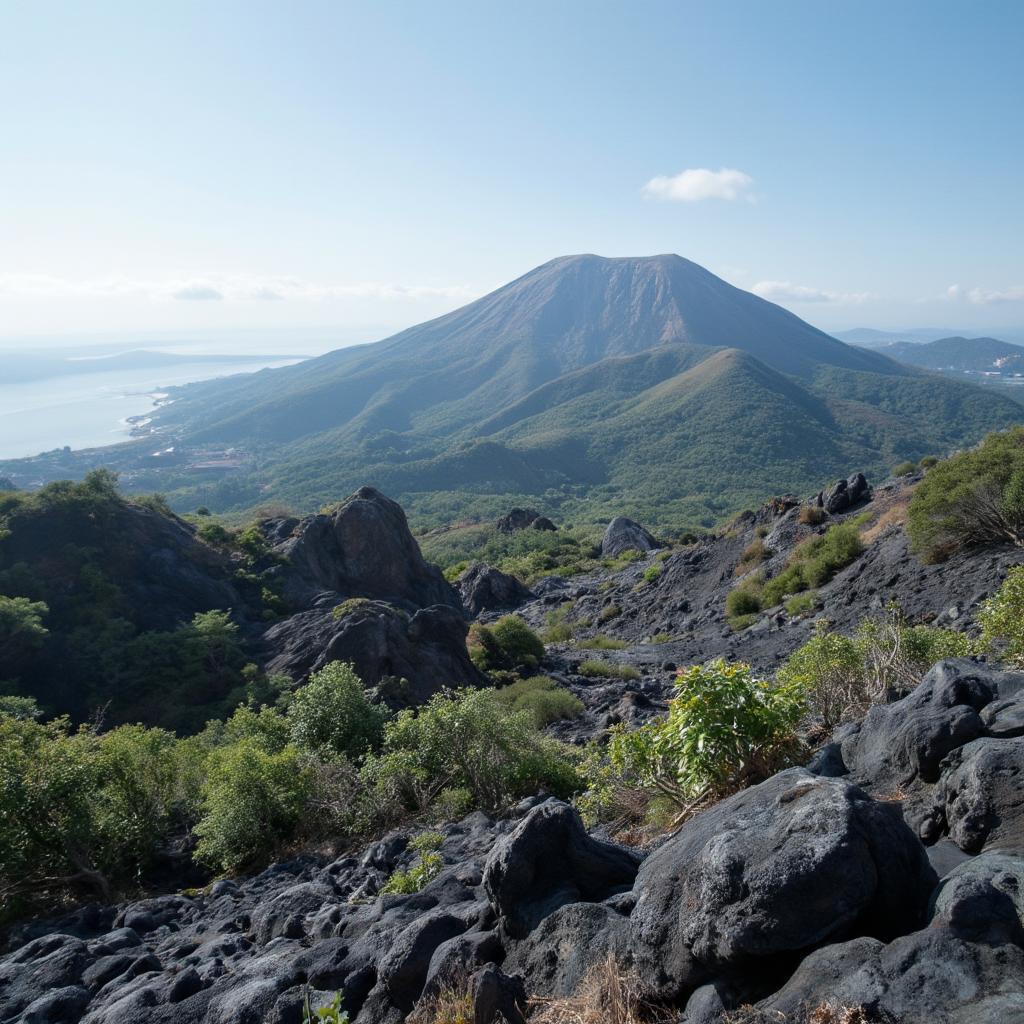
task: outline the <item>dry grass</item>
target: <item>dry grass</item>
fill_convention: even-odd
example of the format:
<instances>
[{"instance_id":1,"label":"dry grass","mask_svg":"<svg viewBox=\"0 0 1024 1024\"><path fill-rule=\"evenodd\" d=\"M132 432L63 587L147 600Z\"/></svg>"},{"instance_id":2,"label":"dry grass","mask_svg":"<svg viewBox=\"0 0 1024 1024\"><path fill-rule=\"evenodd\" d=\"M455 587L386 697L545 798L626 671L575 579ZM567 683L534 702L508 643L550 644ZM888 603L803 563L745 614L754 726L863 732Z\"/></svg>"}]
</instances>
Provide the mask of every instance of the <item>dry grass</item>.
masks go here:
<instances>
[{"instance_id":1,"label":"dry grass","mask_svg":"<svg viewBox=\"0 0 1024 1024\"><path fill-rule=\"evenodd\" d=\"M883 1018L871 1015L861 1006L846 1006L829 1002L818 1005L813 1009L801 1013L796 1017L776 1011L763 1011L750 1006L743 1006L727 1014L723 1020L723 1024L880 1024L884 1021L888 1024L900 1024L895 1019L887 1015Z\"/></svg>"},{"instance_id":2,"label":"dry grass","mask_svg":"<svg viewBox=\"0 0 1024 1024\"><path fill-rule=\"evenodd\" d=\"M907 510L910 502L911 494L906 494L899 498L874 521L871 525L861 532L860 537L865 544L872 544L891 529L904 526L907 519Z\"/></svg>"},{"instance_id":3,"label":"dry grass","mask_svg":"<svg viewBox=\"0 0 1024 1024\"><path fill-rule=\"evenodd\" d=\"M634 972L623 969L611 955L589 970L573 996L560 999L531 999L532 1012L529 1024L648 1024L659 1019L659 1010L641 999L639 981Z\"/></svg>"},{"instance_id":4,"label":"dry grass","mask_svg":"<svg viewBox=\"0 0 1024 1024\"><path fill-rule=\"evenodd\" d=\"M466 979L445 986L434 995L418 1003L406 1020L411 1024L473 1024L475 1013L474 1001Z\"/></svg>"}]
</instances>

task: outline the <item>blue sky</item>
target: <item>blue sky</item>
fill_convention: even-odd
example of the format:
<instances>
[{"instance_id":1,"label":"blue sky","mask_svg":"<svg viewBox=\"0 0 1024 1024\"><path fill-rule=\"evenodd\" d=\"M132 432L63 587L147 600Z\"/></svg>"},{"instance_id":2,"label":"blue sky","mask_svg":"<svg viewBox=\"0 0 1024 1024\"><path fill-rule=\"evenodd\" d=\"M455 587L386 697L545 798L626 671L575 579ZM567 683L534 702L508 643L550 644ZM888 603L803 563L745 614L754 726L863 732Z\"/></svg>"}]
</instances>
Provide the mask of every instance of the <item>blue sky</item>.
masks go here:
<instances>
[{"instance_id":1,"label":"blue sky","mask_svg":"<svg viewBox=\"0 0 1024 1024\"><path fill-rule=\"evenodd\" d=\"M611 256L677 252L829 329L945 325L981 330L1024 324L1024 131L1023 5L1018 3L869 2L445 2L56 2L0 0L0 335L226 328L326 328L373 335L450 309L556 255L589 251Z\"/></svg>"}]
</instances>

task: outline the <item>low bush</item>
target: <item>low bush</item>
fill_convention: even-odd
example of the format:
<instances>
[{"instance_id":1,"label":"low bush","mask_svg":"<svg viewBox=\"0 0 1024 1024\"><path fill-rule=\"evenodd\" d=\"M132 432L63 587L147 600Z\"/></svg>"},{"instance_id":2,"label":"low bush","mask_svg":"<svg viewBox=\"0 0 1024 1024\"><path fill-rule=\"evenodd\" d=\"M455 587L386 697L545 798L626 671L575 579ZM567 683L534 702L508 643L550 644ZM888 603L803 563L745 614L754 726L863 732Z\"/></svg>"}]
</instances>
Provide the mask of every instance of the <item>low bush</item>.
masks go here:
<instances>
[{"instance_id":1,"label":"low bush","mask_svg":"<svg viewBox=\"0 0 1024 1024\"><path fill-rule=\"evenodd\" d=\"M751 586L734 588L726 597L725 609L726 615L730 620L738 617L756 614L761 610L761 599L757 591Z\"/></svg>"},{"instance_id":2,"label":"low bush","mask_svg":"<svg viewBox=\"0 0 1024 1024\"><path fill-rule=\"evenodd\" d=\"M237 869L266 858L284 841L294 835L310 791L310 776L301 763L297 749L289 745L276 754L267 753L255 740L246 740L212 753L202 791L202 816L194 830L199 839L195 852L199 860L221 870Z\"/></svg>"},{"instance_id":3,"label":"low bush","mask_svg":"<svg viewBox=\"0 0 1024 1024\"><path fill-rule=\"evenodd\" d=\"M584 649L611 650L619 650L623 649L627 646L626 642L618 639L606 636L602 634L598 634L592 637L583 639L578 642L577 646Z\"/></svg>"},{"instance_id":4,"label":"low bush","mask_svg":"<svg viewBox=\"0 0 1024 1024\"><path fill-rule=\"evenodd\" d=\"M791 617L799 617L810 613L818 608L820 604L820 598L816 591L808 591L792 597L785 602L784 607L787 614Z\"/></svg>"},{"instance_id":5,"label":"low bush","mask_svg":"<svg viewBox=\"0 0 1024 1024\"><path fill-rule=\"evenodd\" d=\"M574 718L583 711L584 705L575 695L559 686L547 676L536 676L514 682L496 691L499 701L514 711L525 711L530 715L536 727L541 728L557 720Z\"/></svg>"},{"instance_id":6,"label":"low bush","mask_svg":"<svg viewBox=\"0 0 1024 1024\"><path fill-rule=\"evenodd\" d=\"M909 691L932 664L944 658L973 654L976 646L965 633L922 625L909 625L897 608L891 607L882 618L864 618L851 637L830 632L825 622L819 622L814 636L790 656L775 676L782 685L802 687L806 693L810 712L817 717L823 730L829 731L842 722L863 716L872 704Z\"/></svg>"},{"instance_id":7,"label":"low bush","mask_svg":"<svg viewBox=\"0 0 1024 1024\"><path fill-rule=\"evenodd\" d=\"M573 602L569 601L562 604L546 614L546 628L541 636L544 643L559 643L571 640L574 634L574 630L569 618L574 606Z\"/></svg>"},{"instance_id":8,"label":"low bush","mask_svg":"<svg viewBox=\"0 0 1024 1024\"><path fill-rule=\"evenodd\" d=\"M910 475L917 471L917 464L911 461L904 461L893 467L891 471L891 476L900 477Z\"/></svg>"},{"instance_id":9,"label":"low bush","mask_svg":"<svg viewBox=\"0 0 1024 1024\"><path fill-rule=\"evenodd\" d=\"M956 455L933 466L915 490L909 506L907 528L914 549L928 561L940 561L957 548L991 543L1024 546L1024 427L1016 427L1005 432L991 434L976 448Z\"/></svg>"},{"instance_id":10,"label":"low bush","mask_svg":"<svg viewBox=\"0 0 1024 1024\"><path fill-rule=\"evenodd\" d=\"M590 820L601 817L619 787L661 792L677 805L677 822L709 801L760 780L793 762L801 751L795 730L806 709L803 686L791 683L783 685L755 676L749 665L717 659L702 666L693 666L679 673L667 716L632 732L618 727L612 733L602 770L585 769L594 782L580 804Z\"/></svg>"},{"instance_id":11,"label":"low bush","mask_svg":"<svg viewBox=\"0 0 1024 1024\"><path fill-rule=\"evenodd\" d=\"M611 678L627 680L638 679L642 676L637 668L631 665L607 662L596 660L585 660L579 667L579 674L591 678Z\"/></svg>"},{"instance_id":12,"label":"low bush","mask_svg":"<svg viewBox=\"0 0 1024 1024\"><path fill-rule=\"evenodd\" d=\"M662 575L664 568L662 563L657 562L646 568L642 574L642 578L644 582L649 584L654 582Z\"/></svg>"},{"instance_id":13,"label":"low bush","mask_svg":"<svg viewBox=\"0 0 1024 1024\"><path fill-rule=\"evenodd\" d=\"M743 575L764 562L770 557L771 553L761 538L757 538L744 549L735 570L736 575Z\"/></svg>"},{"instance_id":14,"label":"low bush","mask_svg":"<svg viewBox=\"0 0 1024 1024\"><path fill-rule=\"evenodd\" d=\"M816 505L803 505L798 514L798 519L801 524L808 525L819 525L824 522L827 516L824 508Z\"/></svg>"},{"instance_id":15,"label":"low bush","mask_svg":"<svg viewBox=\"0 0 1024 1024\"><path fill-rule=\"evenodd\" d=\"M621 615L621 610L620 606L614 603L610 603L603 606L598 616L598 622L605 623Z\"/></svg>"},{"instance_id":16,"label":"low bush","mask_svg":"<svg viewBox=\"0 0 1024 1024\"><path fill-rule=\"evenodd\" d=\"M291 739L299 750L327 759L342 756L358 761L368 753L379 748L382 741L386 710L369 702L361 681L350 664L332 662L319 671L312 674L307 684L295 692L287 711L291 729Z\"/></svg>"},{"instance_id":17,"label":"low bush","mask_svg":"<svg viewBox=\"0 0 1024 1024\"><path fill-rule=\"evenodd\" d=\"M1024 665L1024 566L1010 568L998 592L984 604L978 617L982 630L982 641L988 646L999 650L1005 659L1017 665Z\"/></svg>"},{"instance_id":18,"label":"low bush","mask_svg":"<svg viewBox=\"0 0 1024 1024\"><path fill-rule=\"evenodd\" d=\"M474 624L470 631L469 648L472 660L483 672L514 668L524 665L531 668L536 667L543 658L545 653L543 641L522 619L514 615L507 615L498 620L493 626Z\"/></svg>"},{"instance_id":19,"label":"low bush","mask_svg":"<svg viewBox=\"0 0 1024 1024\"><path fill-rule=\"evenodd\" d=\"M862 553L864 546L854 522L832 525L823 535L812 537L802 543L793 553L786 567L781 573L764 584L762 595L762 608L775 607L787 597L828 583L837 573L850 564Z\"/></svg>"},{"instance_id":20,"label":"low bush","mask_svg":"<svg viewBox=\"0 0 1024 1024\"><path fill-rule=\"evenodd\" d=\"M427 811L443 790L455 788L471 792L474 806L492 813L541 788L566 798L581 786L567 747L539 734L529 712L511 710L493 690L458 690L439 694L415 711L404 710L386 724L381 754L368 756L361 774L366 785L368 806L380 817L398 819L405 813Z\"/></svg>"}]
</instances>

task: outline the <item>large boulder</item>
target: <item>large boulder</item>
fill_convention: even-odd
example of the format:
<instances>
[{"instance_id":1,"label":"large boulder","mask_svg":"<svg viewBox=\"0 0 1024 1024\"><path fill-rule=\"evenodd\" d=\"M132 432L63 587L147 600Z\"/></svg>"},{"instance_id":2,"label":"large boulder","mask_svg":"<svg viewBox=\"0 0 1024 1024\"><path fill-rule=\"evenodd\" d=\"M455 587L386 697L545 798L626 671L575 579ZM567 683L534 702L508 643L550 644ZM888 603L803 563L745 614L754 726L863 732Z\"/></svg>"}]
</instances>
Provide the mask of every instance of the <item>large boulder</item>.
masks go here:
<instances>
[{"instance_id":1,"label":"large boulder","mask_svg":"<svg viewBox=\"0 0 1024 1024\"><path fill-rule=\"evenodd\" d=\"M861 938L822 949L805 958L782 989L759 1004L744 1020L754 1024L773 1024L781 1020L805 1020L808 1013L823 1007L860 1009L865 1021L897 1021L901 1024L1005 1024L1024 1020L1024 951L1018 945L966 941L950 928L933 927L896 939L887 945L873 938Z\"/></svg>"},{"instance_id":2,"label":"large boulder","mask_svg":"<svg viewBox=\"0 0 1024 1024\"><path fill-rule=\"evenodd\" d=\"M835 514L849 510L862 502L870 498L871 494L869 485L863 473L858 472L845 480L839 480L830 488L819 495L817 504L831 514Z\"/></svg>"},{"instance_id":3,"label":"large boulder","mask_svg":"<svg viewBox=\"0 0 1024 1024\"><path fill-rule=\"evenodd\" d=\"M475 617L485 611L504 610L512 610L533 599L533 593L515 577L490 566L480 563L472 563L459 578L458 587L463 605L470 616Z\"/></svg>"},{"instance_id":4,"label":"large boulder","mask_svg":"<svg viewBox=\"0 0 1024 1024\"><path fill-rule=\"evenodd\" d=\"M616 891L627 889L633 884L641 858L635 851L593 838L587 833L576 811L566 803L551 798L532 809L510 834L496 844L485 865L483 883L490 903L499 920L499 931L512 939L523 939L546 917L565 904L600 901Z\"/></svg>"},{"instance_id":5,"label":"large boulder","mask_svg":"<svg viewBox=\"0 0 1024 1024\"><path fill-rule=\"evenodd\" d=\"M556 529L554 524L537 510L532 508L514 507L496 521L495 526L499 532L508 534L521 530L531 528L546 531L552 531Z\"/></svg>"},{"instance_id":6,"label":"large boulder","mask_svg":"<svg viewBox=\"0 0 1024 1024\"><path fill-rule=\"evenodd\" d=\"M628 551L645 552L662 548L662 544L642 526L634 521L625 517L619 516L611 520L607 527L602 540L601 555L606 558L616 557Z\"/></svg>"},{"instance_id":7,"label":"large boulder","mask_svg":"<svg viewBox=\"0 0 1024 1024\"><path fill-rule=\"evenodd\" d=\"M1006 739L983 737L953 751L942 763L942 774L935 791L935 825L948 831L951 838L963 850L970 853L998 849L1024 853L1024 737Z\"/></svg>"},{"instance_id":8,"label":"large boulder","mask_svg":"<svg viewBox=\"0 0 1024 1024\"><path fill-rule=\"evenodd\" d=\"M983 735L987 728L979 712L998 697L1012 697L1024 687L1024 673L1000 671L966 658L940 661L927 673L914 691L901 700L872 707L860 725L845 732L841 743L843 760L855 778L874 792L905 790L919 782L934 783L938 780L942 760L948 753Z\"/></svg>"},{"instance_id":9,"label":"large boulder","mask_svg":"<svg viewBox=\"0 0 1024 1024\"><path fill-rule=\"evenodd\" d=\"M775 958L808 952L821 944L862 934L888 938L919 926L936 879L923 847L905 824L897 805L877 802L846 780L815 777L803 769L791 769L724 801L690 821L641 865L635 887L637 902L631 917L632 951L648 997L675 999L714 977L739 970L753 970Z\"/></svg>"},{"instance_id":10,"label":"large boulder","mask_svg":"<svg viewBox=\"0 0 1024 1024\"><path fill-rule=\"evenodd\" d=\"M933 898L931 912L931 925L948 927L964 939L992 943L1011 942L1024 946L1024 857L999 853L984 853L960 864L943 878Z\"/></svg>"},{"instance_id":11,"label":"large boulder","mask_svg":"<svg viewBox=\"0 0 1024 1024\"><path fill-rule=\"evenodd\" d=\"M386 601L409 610L442 604L461 612L459 596L437 567L427 563L410 531L402 508L372 487L363 487L329 512L307 517L293 527L289 535L273 547L273 552L287 560L284 596L293 606L306 608L329 599L363 597Z\"/></svg>"},{"instance_id":12,"label":"large boulder","mask_svg":"<svg viewBox=\"0 0 1024 1024\"><path fill-rule=\"evenodd\" d=\"M283 673L299 681L333 661L350 662L366 686L384 685L380 695L393 707L420 704L444 687L482 685L484 678L471 662L466 647L467 624L461 613L444 604L422 609L412 614L383 602L357 599L335 606L341 614L330 608L319 608L296 614L270 627L263 637L272 654L267 671Z\"/></svg>"}]
</instances>

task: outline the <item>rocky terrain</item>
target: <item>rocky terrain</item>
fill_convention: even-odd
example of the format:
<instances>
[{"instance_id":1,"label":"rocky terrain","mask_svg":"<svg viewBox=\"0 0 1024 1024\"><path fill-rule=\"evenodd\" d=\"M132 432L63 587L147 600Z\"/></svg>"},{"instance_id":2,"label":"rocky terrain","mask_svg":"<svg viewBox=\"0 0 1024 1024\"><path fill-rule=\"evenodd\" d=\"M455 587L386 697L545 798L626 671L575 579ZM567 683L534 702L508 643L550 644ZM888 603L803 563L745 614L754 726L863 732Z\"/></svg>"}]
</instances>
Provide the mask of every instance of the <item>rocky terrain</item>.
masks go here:
<instances>
[{"instance_id":1,"label":"rocky terrain","mask_svg":"<svg viewBox=\"0 0 1024 1024\"><path fill-rule=\"evenodd\" d=\"M593 970L613 961L657 1019L684 1024L818 1024L825 1009L857 1008L856 1021L940 1024L1024 1021L1024 676L967 658L936 664L908 695L838 729L804 768L791 768L720 802L641 850L586 831L574 807L541 793L493 819L480 812L441 827L441 872L414 895L382 893L391 873L414 863L410 828L339 856L309 851L257 874L115 905L88 904L62 916L20 922L9 930L0 962L0 1022L299 1024L305 1002L327 1006L337 995L356 1024L433 1023L435 1000L453 988L472 997L476 1024L519 1023L546 1001L571 997ZM911 619L955 624L970 631L978 605L1024 553L1003 548L958 555L940 565L923 565L910 551L902 520L913 478L888 481L873 489L857 474L813 498L822 522L801 522L802 501L787 496L738 517L718 535L669 549L636 522L615 522L608 553L621 553L622 537L635 538L642 555L622 570L542 580L531 587L484 565L471 566L455 589L423 559L398 506L369 487L317 517L268 520L261 527L269 549L255 568L280 582L294 610L269 627L247 624L270 666L300 678L333 659L354 661L363 680L394 708L421 703L443 685L485 683L466 653L467 612L489 621L512 608L538 628L562 608L574 639L549 645L543 670L582 699L584 713L550 728L562 738L579 743L617 722L640 723L665 708L676 667L720 654L770 670L810 636L813 618L824 616L844 631L895 599ZM780 569L800 541L838 522L855 522L863 533L865 551L819 590L820 607L811 615L772 611L738 632L724 619L724 597L750 571L743 552L762 540L766 567ZM588 656L634 666L640 678L587 678L578 669ZM620 643L597 651L582 646L600 634Z\"/></svg>"},{"instance_id":2,"label":"rocky terrain","mask_svg":"<svg viewBox=\"0 0 1024 1024\"><path fill-rule=\"evenodd\" d=\"M111 907L88 906L63 919L35 922L14 931L0 966L0 1018L6 1021L169 1022L298 1022L305 993L325 1004L339 991L355 1021L397 1023L454 980L478 995L479 1020L521 1020L529 998L568 996L591 967L611 956L634 971L644 997L683 1024L707 1024L744 1005L750 1021L805 1020L809 1009L826 1004L862 1007L868 1020L932 1023L1024 1021L1024 802L1018 782L1024 769L1024 676L963 660L940 663L899 703L875 708L864 722L845 730L805 769L789 769L697 816L645 855L587 834L571 806L538 796L496 821L478 813L444 829L444 871L414 896L377 895L391 869L409 860L408 835L398 831L354 855L327 862L310 856L275 865L254 878L219 881L202 893L174 894Z\"/></svg>"}]
</instances>

